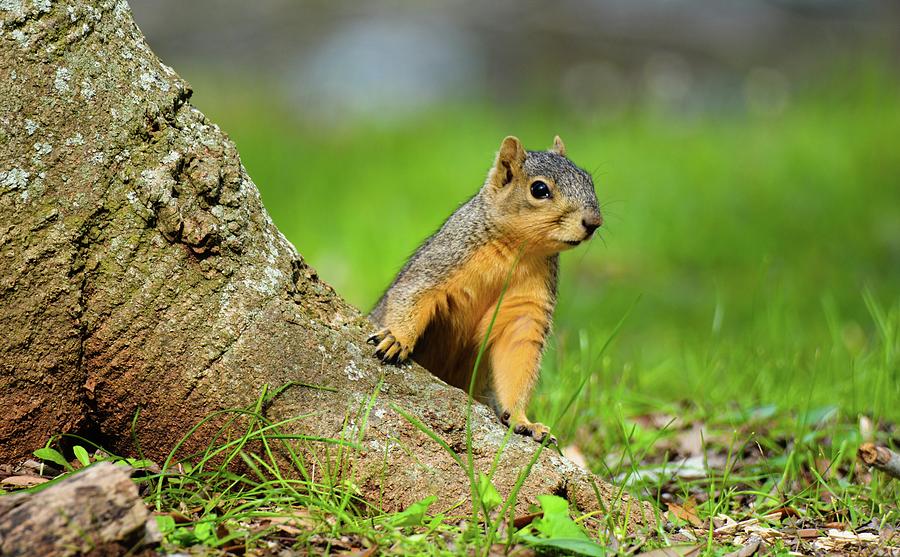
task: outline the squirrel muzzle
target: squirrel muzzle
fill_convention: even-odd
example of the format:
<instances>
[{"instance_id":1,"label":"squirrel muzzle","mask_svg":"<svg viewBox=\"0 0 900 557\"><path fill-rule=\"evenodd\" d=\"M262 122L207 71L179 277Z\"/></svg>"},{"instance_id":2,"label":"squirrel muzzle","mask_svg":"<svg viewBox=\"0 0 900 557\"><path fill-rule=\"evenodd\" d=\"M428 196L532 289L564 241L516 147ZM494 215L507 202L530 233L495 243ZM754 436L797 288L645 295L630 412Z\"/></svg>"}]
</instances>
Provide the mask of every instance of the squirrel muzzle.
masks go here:
<instances>
[{"instance_id":1,"label":"squirrel muzzle","mask_svg":"<svg viewBox=\"0 0 900 557\"><path fill-rule=\"evenodd\" d=\"M601 226L603 222L602 216L599 211L587 213L582 217L582 225L586 232L584 240L589 239L593 234L595 230Z\"/></svg>"}]
</instances>

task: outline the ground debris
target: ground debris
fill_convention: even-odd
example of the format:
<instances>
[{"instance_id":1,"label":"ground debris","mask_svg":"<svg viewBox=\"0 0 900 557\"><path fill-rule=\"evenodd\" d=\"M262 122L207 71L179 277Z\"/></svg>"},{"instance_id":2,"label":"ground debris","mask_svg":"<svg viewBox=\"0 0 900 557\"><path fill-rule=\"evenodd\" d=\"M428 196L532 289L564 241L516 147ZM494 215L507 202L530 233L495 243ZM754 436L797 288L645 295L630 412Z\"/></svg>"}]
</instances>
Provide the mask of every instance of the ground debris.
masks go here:
<instances>
[{"instance_id":1,"label":"ground debris","mask_svg":"<svg viewBox=\"0 0 900 557\"><path fill-rule=\"evenodd\" d=\"M759 550L762 544L762 538L756 535L752 535L743 546L739 550L726 554L726 557L750 557L756 554Z\"/></svg>"}]
</instances>

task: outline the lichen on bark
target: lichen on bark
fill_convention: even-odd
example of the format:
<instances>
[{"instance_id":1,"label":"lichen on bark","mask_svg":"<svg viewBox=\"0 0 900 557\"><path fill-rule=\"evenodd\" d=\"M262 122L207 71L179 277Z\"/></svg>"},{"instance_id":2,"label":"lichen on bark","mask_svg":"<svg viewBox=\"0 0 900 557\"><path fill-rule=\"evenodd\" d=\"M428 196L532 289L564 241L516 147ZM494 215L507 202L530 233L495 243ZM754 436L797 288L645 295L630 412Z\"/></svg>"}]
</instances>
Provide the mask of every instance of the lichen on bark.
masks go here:
<instances>
[{"instance_id":1,"label":"lichen on bark","mask_svg":"<svg viewBox=\"0 0 900 557\"><path fill-rule=\"evenodd\" d=\"M353 427L361 448L351 453L353 478L362 494L391 511L433 492L445 508L469 497L468 477L442 448L395 411L394 405L409 411L454 447L465 447L466 396L414 365L400 368L380 366L364 343L371 324L321 280L273 224L230 139L189 103L190 87L150 52L124 1L0 2L0 320L5 324L0 349L0 461L22 458L58 432L84 433L120 452L132 452L131 421L139 409L138 442L146 455L160 459L193 424L214 410L247 406L256 399L262 385L306 384L326 386L330 389L288 388L266 410L273 420L306 415L290 427L312 436L337 437ZM540 493L562 493L583 509L625 506L633 527L651 523L650 507L616 495L619 491L549 450L538 460L523 489L518 508L524 510ZM501 447L505 431L488 408L476 403L472 417L475 465L486 470ZM503 450L494 484L505 495L538 446L515 435ZM378 387L365 428L356 412Z\"/></svg>"}]
</instances>

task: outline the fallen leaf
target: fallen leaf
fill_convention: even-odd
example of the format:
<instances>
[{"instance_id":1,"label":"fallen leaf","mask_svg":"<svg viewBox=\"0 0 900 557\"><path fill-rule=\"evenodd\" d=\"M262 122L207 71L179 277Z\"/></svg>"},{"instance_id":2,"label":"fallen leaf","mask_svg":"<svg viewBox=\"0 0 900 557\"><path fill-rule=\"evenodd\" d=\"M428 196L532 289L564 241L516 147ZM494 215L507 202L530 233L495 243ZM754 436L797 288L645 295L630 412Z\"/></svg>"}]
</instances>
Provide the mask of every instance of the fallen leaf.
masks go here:
<instances>
[{"instance_id":1,"label":"fallen leaf","mask_svg":"<svg viewBox=\"0 0 900 557\"><path fill-rule=\"evenodd\" d=\"M759 536L753 535L748 539L746 544L738 550L727 554L723 557L750 557L755 554L756 554L760 547L762 540Z\"/></svg>"},{"instance_id":2,"label":"fallen leaf","mask_svg":"<svg viewBox=\"0 0 900 557\"><path fill-rule=\"evenodd\" d=\"M735 527L738 523L732 518L723 514L719 514L714 517L714 528L715 526L714 534L727 533L725 529L729 529L733 532Z\"/></svg>"},{"instance_id":3,"label":"fallen leaf","mask_svg":"<svg viewBox=\"0 0 900 557\"><path fill-rule=\"evenodd\" d=\"M742 531L748 527L758 524L758 519L753 518L739 522L735 522L731 519L725 516L727 523L723 526L714 530L714 535L733 534L737 532Z\"/></svg>"},{"instance_id":4,"label":"fallen leaf","mask_svg":"<svg viewBox=\"0 0 900 557\"><path fill-rule=\"evenodd\" d=\"M835 529L829 529L827 535L831 538L853 542L873 542L879 539L877 535L870 533L859 533L847 532Z\"/></svg>"},{"instance_id":5,"label":"fallen leaf","mask_svg":"<svg viewBox=\"0 0 900 557\"><path fill-rule=\"evenodd\" d=\"M514 518L513 524L516 529L520 529L529 524L534 520L543 516L543 512L538 512L525 515Z\"/></svg>"},{"instance_id":6,"label":"fallen leaf","mask_svg":"<svg viewBox=\"0 0 900 557\"><path fill-rule=\"evenodd\" d=\"M17 476L11 476L0 481L0 484L18 487L29 487L41 484L50 480L44 477L27 475L19 475Z\"/></svg>"},{"instance_id":7,"label":"fallen leaf","mask_svg":"<svg viewBox=\"0 0 900 557\"><path fill-rule=\"evenodd\" d=\"M275 528L280 531L292 536L299 536L304 531L288 524L274 524Z\"/></svg>"},{"instance_id":8,"label":"fallen leaf","mask_svg":"<svg viewBox=\"0 0 900 557\"><path fill-rule=\"evenodd\" d=\"M781 515L781 520L789 517L801 517L800 513L792 507L779 507L771 512L770 515L776 514L777 513Z\"/></svg>"},{"instance_id":9,"label":"fallen leaf","mask_svg":"<svg viewBox=\"0 0 900 557\"><path fill-rule=\"evenodd\" d=\"M376 552L378 546L374 545L367 549L361 551L351 552L340 554L350 557L370 557L375 554L375 550Z\"/></svg>"},{"instance_id":10,"label":"fallen leaf","mask_svg":"<svg viewBox=\"0 0 900 557\"><path fill-rule=\"evenodd\" d=\"M683 506L673 503L668 503L668 510L672 512L676 517L698 528L703 527L703 523L695 512L696 508L693 500L688 498Z\"/></svg>"},{"instance_id":11,"label":"fallen leaf","mask_svg":"<svg viewBox=\"0 0 900 557\"><path fill-rule=\"evenodd\" d=\"M163 516L168 515L173 519L176 524L184 524L192 522L192 519L177 511L172 511L165 513L154 513Z\"/></svg>"}]
</instances>

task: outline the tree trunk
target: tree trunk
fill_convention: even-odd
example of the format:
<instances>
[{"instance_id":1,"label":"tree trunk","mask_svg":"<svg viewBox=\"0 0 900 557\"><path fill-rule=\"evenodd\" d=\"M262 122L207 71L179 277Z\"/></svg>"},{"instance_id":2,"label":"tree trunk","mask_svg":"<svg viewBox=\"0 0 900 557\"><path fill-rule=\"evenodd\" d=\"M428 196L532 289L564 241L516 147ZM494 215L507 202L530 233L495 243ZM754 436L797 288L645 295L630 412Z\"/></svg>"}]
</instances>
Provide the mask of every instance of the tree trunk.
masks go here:
<instances>
[{"instance_id":1,"label":"tree trunk","mask_svg":"<svg viewBox=\"0 0 900 557\"><path fill-rule=\"evenodd\" d=\"M332 389L288 388L266 410L273 420L312 414L290 427L311 435L339 437L347 422L358 427L358 410L384 379L353 458L354 480L364 494L388 509L400 508L433 492L445 507L469 496L468 480L452 457L394 410L392 403L407 410L455 447L464 447L466 395L415 366L400 368L379 365L364 342L371 324L321 280L273 224L230 139L188 103L191 89L150 51L123 0L60 2L9 0L0 3L0 321L0 461L22 458L57 433L78 432L121 452L133 452L131 421L140 408L136 435L146 456L161 459L190 427L213 410L251 405L264 385L276 387L293 381ZM520 510L542 493L561 493L585 510L598 507L591 480L596 481L603 504L630 510L632 525L650 524L649 507L629 500L614 502L617 490L548 450L544 452L522 490ZM478 468L487 470L506 433L490 410L479 404L474 407L474 452ZM515 435L504 451L494 484L505 495L538 445ZM194 444L210 441L197 434Z\"/></svg>"}]
</instances>

